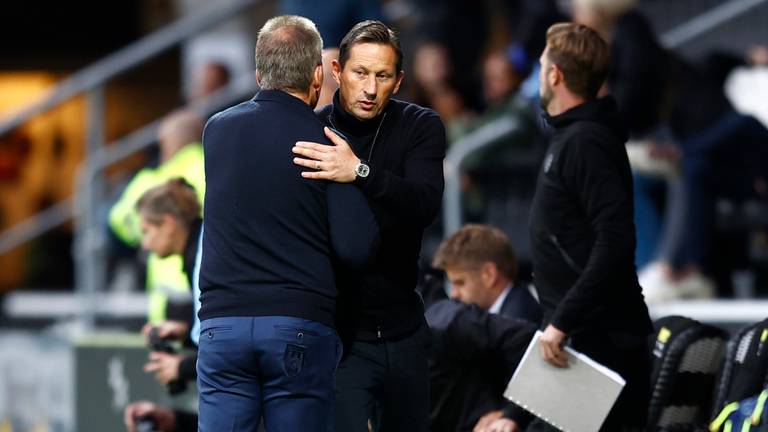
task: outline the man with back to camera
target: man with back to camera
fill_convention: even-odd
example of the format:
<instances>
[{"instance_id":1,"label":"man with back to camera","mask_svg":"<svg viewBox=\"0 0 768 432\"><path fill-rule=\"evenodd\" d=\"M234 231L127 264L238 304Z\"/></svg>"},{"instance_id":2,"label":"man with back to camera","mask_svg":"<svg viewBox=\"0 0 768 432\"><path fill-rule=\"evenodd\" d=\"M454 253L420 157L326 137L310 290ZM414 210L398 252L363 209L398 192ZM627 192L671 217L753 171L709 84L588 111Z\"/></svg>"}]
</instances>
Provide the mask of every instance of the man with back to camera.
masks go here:
<instances>
[{"instance_id":1,"label":"man with back to camera","mask_svg":"<svg viewBox=\"0 0 768 432\"><path fill-rule=\"evenodd\" d=\"M364 197L355 186L305 180L300 175L301 169L292 163L291 149L298 140L313 140L326 143L322 125L313 112L322 83L321 38L312 22L303 17L282 16L270 19L259 32L255 50L256 78L261 88L254 98L211 117L204 131L205 171L207 184L202 259L199 280L201 295L201 326L198 361L199 425L200 432L256 431L262 415L267 431L329 431L333 426L334 377L341 353L340 341L334 327L337 294L332 265L333 260L360 272L374 251L379 229Z\"/></svg>"},{"instance_id":2,"label":"man with back to camera","mask_svg":"<svg viewBox=\"0 0 768 432\"><path fill-rule=\"evenodd\" d=\"M390 98L398 91L403 78L402 53L397 35L379 21L363 21L352 28L340 43L338 60L332 62L333 74L340 87L331 105L319 111L318 116L330 127L340 132L343 138L326 129L326 134L335 145L329 147L305 141L296 144L296 163L312 170L301 174L307 178L354 184L365 194L379 224L381 243L377 255L366 273L362 284L341 280L339 304L339 328L347 348L337 375L337 432L367 431L368 418L378 417L376 426L391 431L427 431L429 423L429 376L427 354L429 335L425 322L423 305L415 290L423 230L434 220L440 208L443 188L442 165L446 147L445 129L439 117L434 111Z\"/></svg>"},{"instance_id":3,"label":"man with back to camera","mask_svg":"<svg viewBox=\"0 0 768 432\"><path fill-rule=\"evenodd\" d=\"M567 367L568 357L562 346L569 338L573 347L620 374L628 382L601 429L606 432L640 430L645 424L649 394L650 357L646 341L652 327L634 268L635 234L633 215L632 179L624 144L628 138L611 97L597 98L597 94L606 77L609 61L608 47L596 32L583 25L565 23L553 25L547 32L547 46L540 59L541 105L546 112L545 119L554 130L549 149L542 165L533 202L530 228L534 278L544 312L545 329L541 341L541 356L556 367ZM507 419L496 420L486 431L515 431L530 420L516 407L507 415L518 422Z\"/></svg>"}]
</instances>

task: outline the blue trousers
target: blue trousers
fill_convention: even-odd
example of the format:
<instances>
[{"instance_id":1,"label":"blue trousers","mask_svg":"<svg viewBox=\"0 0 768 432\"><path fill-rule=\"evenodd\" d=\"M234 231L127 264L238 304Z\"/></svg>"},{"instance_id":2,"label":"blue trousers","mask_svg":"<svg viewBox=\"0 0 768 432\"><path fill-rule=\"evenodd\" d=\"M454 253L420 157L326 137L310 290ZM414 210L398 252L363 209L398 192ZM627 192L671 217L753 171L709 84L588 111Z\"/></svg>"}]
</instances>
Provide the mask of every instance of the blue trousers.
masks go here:
<instances>
[{"instance_id":1,"label":"blue trousers","mask_svg":"<svg viewBox=\"0 0 768 432\"><path fill-rule=\"evenodd\" d=\"M310 320L284 316L261 317L225 317L208 319L202 322L198 355L199 432L256 432L262 417L268 432L289 432L302 431L331 432L335 421L333 413L335 376L342 349L338 336L334 329Z\"/></svg>"}]
</instances>

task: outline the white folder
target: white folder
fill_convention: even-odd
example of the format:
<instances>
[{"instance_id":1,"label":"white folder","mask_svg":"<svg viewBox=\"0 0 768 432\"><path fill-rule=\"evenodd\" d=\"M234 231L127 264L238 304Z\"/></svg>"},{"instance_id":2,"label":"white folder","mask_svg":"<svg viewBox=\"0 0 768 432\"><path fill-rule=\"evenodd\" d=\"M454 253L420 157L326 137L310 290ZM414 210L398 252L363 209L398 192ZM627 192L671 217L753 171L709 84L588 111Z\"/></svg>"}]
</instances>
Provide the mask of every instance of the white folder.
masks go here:
<instances>
[{"instance_id":1,"label":"white folder","mask_svg":"<svg viewBox=\"0 0 768 432\"><path fill-rule=\"evenodd\" d=\"M569 347L565 347L568 357L568 367L560 368L553 366L542 359L540 344L541 331L537 331L527 349L504 394L505 397L555 427L565 432L597 432L600 428L619 395L626 382L620 375Z\"/></svg>"}]
</instances>

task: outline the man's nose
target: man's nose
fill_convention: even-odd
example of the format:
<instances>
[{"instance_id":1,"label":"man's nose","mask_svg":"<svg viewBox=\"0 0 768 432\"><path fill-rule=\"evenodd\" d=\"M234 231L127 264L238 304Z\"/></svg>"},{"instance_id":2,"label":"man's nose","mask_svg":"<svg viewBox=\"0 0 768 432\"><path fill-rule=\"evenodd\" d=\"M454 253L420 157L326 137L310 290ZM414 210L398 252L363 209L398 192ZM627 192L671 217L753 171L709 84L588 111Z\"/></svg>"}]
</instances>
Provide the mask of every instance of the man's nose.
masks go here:
<instances>
[{"instance_id":1,"label":"man's nose","mask_svg":"<svg viewBox=\"0 0 768 432\"><path fill-rule=\"evenodd\" d=\"M377 82L375 76L371 76L366 79L363 90L368 98L375 98L377 91Z\"/></svg>"}]
</instances>

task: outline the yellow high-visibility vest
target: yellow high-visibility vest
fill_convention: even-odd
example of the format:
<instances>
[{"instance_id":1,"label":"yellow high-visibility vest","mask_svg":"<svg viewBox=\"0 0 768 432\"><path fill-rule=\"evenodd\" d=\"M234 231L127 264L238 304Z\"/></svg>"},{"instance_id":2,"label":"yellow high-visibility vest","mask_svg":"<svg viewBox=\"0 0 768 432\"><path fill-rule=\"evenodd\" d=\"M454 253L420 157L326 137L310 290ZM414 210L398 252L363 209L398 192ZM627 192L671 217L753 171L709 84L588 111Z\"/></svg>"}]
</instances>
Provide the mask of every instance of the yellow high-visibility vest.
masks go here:
<instances>
[{"instance_id":1,"label":"yellow high-visibility vest","mask_svg":"<svg viewBox=\"0 0 768 432\"><path fill-rule=\"evenodd\" d=\"M145 168L139 171L128 184L120 198L110 211L109 218L109 226L118 238L129 246L138 247L141 240L141 233L139 223L139 216L135 209L135 204L146 191L176 177L182 177L195 188L200 202L202 205L205 191L205 180L202 143L194 142L183 147L170 159L156 168ZM183 267L182 256L174 255L164 259L150 253L147 262L146 286L148 297L148 322L155 324L166 318L166 306L170 295L188 296L191 291Z\"/></svg>"}]
</instances>

